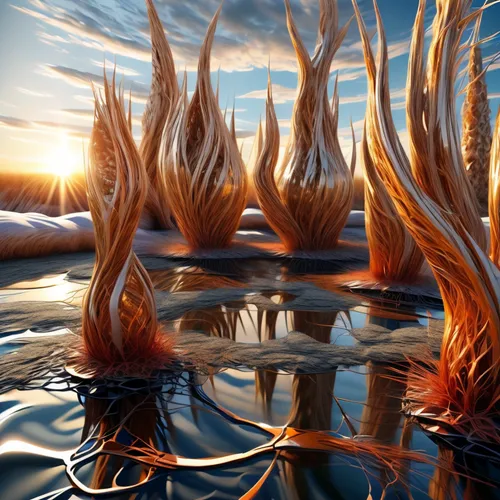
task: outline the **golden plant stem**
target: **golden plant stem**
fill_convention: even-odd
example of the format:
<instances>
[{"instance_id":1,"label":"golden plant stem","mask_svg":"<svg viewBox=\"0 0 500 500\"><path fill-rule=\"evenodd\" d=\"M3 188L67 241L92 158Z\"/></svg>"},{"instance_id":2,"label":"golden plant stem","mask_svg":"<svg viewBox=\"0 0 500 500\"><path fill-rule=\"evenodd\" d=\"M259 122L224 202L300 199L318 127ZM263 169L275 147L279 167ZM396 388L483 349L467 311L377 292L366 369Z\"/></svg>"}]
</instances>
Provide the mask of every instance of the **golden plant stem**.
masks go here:
<instances>
[{"instance_id":1,"label":"golden plant stem","mask_svg":"<svg viewBox=\"0 0 500 500\"><path fill-rule=\"evenodd\" d=\"M490 157L489 180L489 197L488 201L490 225L490 257L494 264L500 268L500 107L499 107L495 123Z\"/></svg>"},{"instance_id":2,"label":"golden plant stem","mask_svg":"<svg viewBox=\"0 0 500 500\"><path fill-rule=\"evenodd\" d=\"M424 258L422 252L409 234L377 172L376 164L395 161L409 168L409 161L400 141L393 121L390 102L389 72L383 70L387 65L387 60L382 61L384 68L377 68L366 27L362 19L356 0L352 0L361 35L367 72L368 86L368 95L361 151L364 166L365 208L365 221L370 257L370 271L376 278L400 281L414 281L419 274ZM376 97L377 91L380 95L381 107L377 106ZM384 122L384 135L379 125L380 121Z\"/></svg>"},{"instance_id":3,"label":"golden plant stem","mask_svg":"<svg viewBox=\"0 0 500 500\"><path fill-rule=\"evenodd\" d=\"M490 109L488 100L486 80L482 67L481 47L476 45L470 49L469 65L468 66L469 82L462 111L462 150L466 172L479 204L482 216L488 213L488 182L489 162L491 143Z\"/></svg>"},{"instance_id":4,"label":"golden plant stem","mask_svg":"<svg viewBox=\"0 0 500 500\"><path fill-rule=\"evenodd\" d=\"M347 32L349 22L339 31L337 4L335 0L320 0L319 42L311 59L301 39L292 16L289 0L285 0L288 28L298 61L298 95L294 106L290 138L277 179L281 203L287 208L281 210L280 220L286 212L296 223L291 227L281 225L279 233L288 250L302 249L315 250L329 249L336 246L340 232L344 226L351 208L353 195L353 185L352 176L342 154L337 134L337 119L329 105L327 90L331 63ZM275 205L278 200L268 200Z\"/></svg>"},{"instance_id":5,"label":"golden plant stem","mask_svg":"<svg viewBox=\"0 0 500 500\"><path fill-rule=\"evenodd\" d=\"M86 170L88 198L96 239L96 256L94 270L83 304L82 334L85 348L90 358L105 364L134 360L151 352L155 344L158 328L153 286L146 271L133 252L132 245L146 197L148 186L147 175L133 138L123 105L123 93L118 98L115 92L115 77L110 86L105 76L104 95L95 95L95 119L92 132L88 164Z\"/></svg>"},{"instance_id":6,"label":"golden plant stem","mask_svg":"<svg viewBox=\"0 0 500 500\"><path fill-rule=\"evenodd\" d=\"M143 135L139 151L149 178L149 185L145 208L147 212L155 218L158 225L163 229L168 229L173 227L171 211L169 204L168 194L164 191L160 176L158 161L158 156L163 129L179 99L179 90L173 57L169 44L165 35L164 29L152 0L146 0L151 33L152 51L152 79L151 90L143 116L142 123Z\"/></svg>"},{"instance_id":7,"label":"golden plant stem","mask_svg":"<svg viewBox=\"0 0 500 500\"><path fill-rule=\"evenodd\" d=\"M467 177L461 152L460 139L456 117L456 103L454 87L459 59L461 37L470 20L465 19L473 0L436 0L437 12L432 25L432 38L426 65L424 60L423 49L424 30L423 25L418 27L419 31L413 33L407 83L407 124L410 141L410 155L412 172L420 188L438 205L457 215L467 232L471 235L482 250L486 250L487 242L483 223L479 214L479 205Z\"/></svg>"},{"instance_id":8,"label":"golden plant stem","mask_svg":"<svg viewBox=\"0 0 500 500\"><path fill-rule=\"evenodd\" d=\"M230 246L233 235L238 228L242 213L246 205L247 185L247 174L236 143L225 123L211 85L210 76L210 54L218 19L220 12L220 7L210 24L200 52L197 84L192 100L188 105L186 82L185 78L180 100L172 116L164 130L160 152L160 159L164 184L172 202L172 209L180 230L192 248L218 248Z\"/></svg>"},{"instance_id":9,"label":"golden plant stem","mask_svg":"<svg viewBox=\"0 0 500 500\"><path fill-rule=\"evenodd\" d=\"M410 396L421 407L431 407L459 429L483 439L500 440L490 417L497 414L500 397L500 297L499 274L487 256L471 235L461 215L454 213L445 199L435 199L423 189L406 164L394 161L377 163L376 168L408 230L423 252L438 282L445 308L445 327L440 360L434 372L415 364L409 374ZM450 27L461 27L474 17L467 15L468 0L438 1L432 43L434 49L428 63L428 75L435 75L438 67L446 74L452 75L457 61L453 58L443 56L450 36L453 40L456 35ZM412 162L416 162L418 150L418 168L426 171L438 183L432 188L445 192L444 178L437 173L437 165L461 166L459 144L455 142L450 144L448 149L431 144L427 147L428 134L413 122L413 116L410 112L408 118L413 128L410 138ZM408 88L417 93L424 87L423 49L425 1L421 0L414 27L410 63ZM378 67L381 73L387 70L387 47L379 11L375 1L379 39ZM456 129L456 116L444 115L441 127L443 131ZM426 115L436 117L440 100L428 99ZM383 105L383 86L377 85L376 104L380 109ZM454 100L453 89L445 87L440 98L449 101ZM388 135L385 122L379 119L378 124L383 135ZM448 171L448 182L454 178ZM409 105L409 110L415 110L414 105Z\"/></svg>"}]
</instances>

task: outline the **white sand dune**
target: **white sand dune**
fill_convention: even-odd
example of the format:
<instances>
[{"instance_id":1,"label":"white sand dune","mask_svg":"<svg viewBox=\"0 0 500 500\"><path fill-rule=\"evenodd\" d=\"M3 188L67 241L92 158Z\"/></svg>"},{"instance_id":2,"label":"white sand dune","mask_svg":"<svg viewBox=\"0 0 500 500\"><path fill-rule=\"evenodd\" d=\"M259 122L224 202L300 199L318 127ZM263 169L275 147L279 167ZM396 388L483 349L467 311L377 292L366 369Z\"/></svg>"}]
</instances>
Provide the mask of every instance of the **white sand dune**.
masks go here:
<instances>
[{"instance_id":1,"label":"white sand dune","mask_svg":"<svg viewBox=\"0 0 500 500\"><path fill-rule=\"evenodd\" d=\"M67 253L94 250L94 238L92 220L89 212L74 213L58 217L51 217L37 213L20 213L4 211L0 211L0 260L48 255L59 253ZM260 209L249 208L244 211L240 225L240 231L248 233L254 230L270 230L267 222ZM136 236L136 245L139 251L151 248L151 242L167 238L164 232L155 232L148 229L139 229ZM346 227L364 227L364 211L352 211ZM258 235L244 234L246 240L258 239ZM179 234L171 235L180 243Z\"/></svg>"}]
</instances>

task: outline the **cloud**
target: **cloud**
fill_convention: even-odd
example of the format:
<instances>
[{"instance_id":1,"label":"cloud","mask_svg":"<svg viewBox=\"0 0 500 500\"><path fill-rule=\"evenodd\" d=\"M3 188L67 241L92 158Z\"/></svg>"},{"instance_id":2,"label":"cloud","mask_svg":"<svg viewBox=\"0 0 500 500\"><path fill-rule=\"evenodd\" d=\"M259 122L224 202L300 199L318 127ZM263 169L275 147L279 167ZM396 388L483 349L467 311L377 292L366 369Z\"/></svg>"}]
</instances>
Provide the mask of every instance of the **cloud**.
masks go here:
<instances>
[{"instance_id":1,"label":"cloud","mask_svg":"<svg viewBox=\"0 0 500 500\"><path fill-rule=\"evenodd\" d=\"M50 98L54 96L52 94L35 91L20 87L17 87L17 90L21 93L29 96L43 98Z\"/></svg>"},{"instance_id":2,"label":"cloud","mask_svg":"<svg viewBox=\"0 0 500 500\"><path fill-rule=\"evenodd\" d=\"M59 78L76 87L81 88L90 88L92 84L100 88L104 87L104 77L93 73L85 72L63 66L46 65L42 67L42 74L54 78ZM149 94L149 88L141 84L134 82L129 82L124 88L132 88L132 101L138 103L143 104L147 101ZM120 80L118 77L118 83Z\"/></svg>"},{"instance_id":3,"label":"cloud","mask_svg":"<svg viewBox=\"0 0 500 500\"><path fill-rule=\"evenodd\" d=\"M73 38L72 42L78 44L91 44L94 48L120 54L125 56L147 61L151 60L151 51L149 45L145 42L120 36L116 30L110 30L114 27L125 32L124 28L104 15L104 11L94 6L99 11L100 17L92 17L77 9L70 12L47 1L43 12L17 6L11 7L50 26L61 30L78 38ZM112 24L107 26L95 19L105 19Z\"/></svg>"},{"instance_id":4,"label":"cloud","mask_svg":"<svg viewBox=\"0 0 500 500\"><path fill-rule=\"evenodd\" d=\"M39 132L58 133L64 133L71 137L78 138L89 138L91 131L91 127L80 126L47 121L30 121L10 116L0 115L0 127L7 128L13 130L30 130Z\"/></svg>"},{"instance_id":5,"label":"cloud","mask_svg":"<svg viewBox=\"0 0 500 500\"><path fill-rule=\"evenodd\" d=\"M498 99L500 98L500 92L492 92L488 94L488 98L489 100Z\"/></svg>"},{"instance_id":6,"label":"cloud","mask_svg":"<svg viewBox=\"0 0 500 500\"><path fill-rule=\"evenodd\" d=\"M296 88L291 88L278 84L273 84L272 87L273 96L273 100L275 104L279 104L284 103L290 101L294 101L296 97ZM237 97L241 99L267 99L267 89L263 89L259 90L252 91L248 93Z\"/></svg>"},{"instance_id":7,"label":"cloud","mask_svg":"<svg viewBox=\"0 0 500 500\"><path fill-rule=\"evenodd\" d=\"M74 118L81 119L93 122L94 118L94 111L95 110L91 109L66 108L57 111L57 112ZM134 114L132 118L132 123L140 127L142 119L142 115Z\"/></svg>"},{"instance_id":8,"label":"cloud","mask_svg":"<svg viewBox=\"0 0 500 500\"><path fill-rule=\"evenodd\" d=\"M213 52L213 65L220 65L224 71L243 71L258 67L267 67L269 53L273 70L297 71L296 57L288 33L283 2L274 0L233 0L224 4L215 38ZM50 0L42 2L32 2L33 8L14 7L19 11L38 20L52 28L62 30L67 36L62 43L68 42L148 62L152 56L148 39L149 27L146 12L142 2L138 4L136 0L119 0L120 9L111 10L103 1L90 0L76 2L64 8ZM192 70L196 69L201 44L209 22L219 6L219 0L193 0L186 2L171 0L157 0L156 4L166 30L177 65ZM316 42L319 14L318 1L298 0L292 4L293 15L307 48L312 52ZM358 31L353 24L335 58L332 69L339 70L364 68L364 60ZM408 51L408 39L389 42L389 58L396 57ZM345 23L353 13L351 0L339 0L340 24ZM365 21L373 25L373 11L364 12ZM350 72L340 78L354 80L362 74Z\"/></svg>"},{"instance_id":9,"label":"cloud","mask_svg":"<svg viewBox=\"0 0 500 500\"><path fill-rule=\"evenodd\" d=\"M116 71L118 75L133 76L139 76L140 73L133 69L120 65L116 64ZM105 62L101 61L91 60L92 64L100 68L104 68L105 67L109 70L115 68L115 63L107 59L106 58Z\"/></svg>"}]
</instances>

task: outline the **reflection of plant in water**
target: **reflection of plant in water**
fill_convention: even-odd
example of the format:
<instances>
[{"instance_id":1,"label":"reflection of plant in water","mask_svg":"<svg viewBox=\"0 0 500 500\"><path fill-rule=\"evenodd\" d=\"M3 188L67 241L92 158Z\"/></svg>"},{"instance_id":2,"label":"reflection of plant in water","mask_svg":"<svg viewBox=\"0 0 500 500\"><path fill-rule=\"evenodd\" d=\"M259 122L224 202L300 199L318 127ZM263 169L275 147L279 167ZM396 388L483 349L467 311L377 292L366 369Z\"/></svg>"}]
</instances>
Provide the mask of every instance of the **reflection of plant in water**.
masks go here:
<instances>
[{"instance_id":1,"label":"reflection of plant in water","mask_svg":"<svg viewBox=\"0 0 500 500\"><path fill-rule=\"evenodd\" d=\"M477 204L466 178L460 153L455 107L454 83L461 37L468 24L481 13L482 8L469 15L471 0L438 0L426 73L423 54L425 2L421 0L415 23L409 65L408 86L411 90L408 102L408 123L413 174L406 165L377 163L377 170L390 194L402 219L426 257L439 285L445 309L445 325L440 362L430 359L426 368L415 362L409 372L409 410L435 414L439 422L471 437L500 442L497 422L500 398L500 302L497 271L481 249L484 245L484 229L477 212ZM376 8L379 37L379 74L387 71L387 49L380 14ZM378 85L376 99L380 102L386 89ZM379 126L383 128L387 125L379 119Z\"/></svg>"},{"instance_id":2,"label":"reflection of plant in water","mask_svg":"<svg viewBox=\"0 0 500 500\"><path fill-rule=\"evenodd\" d=\"M500 463L497 456L495 461L489 461L492 457L477 455L472 451L465 456L458 451L441 444L438 444L438 459L443 467L436 468L435 472L429 483L429 497L433 500L468 500L489 499L498 498L498 481L491 479L498 476L487 470L494 467L498 473Z\"/></svg>"},{"instance_id":3,"label":"reflection of plant in water","mask_svg":"<svg viewBox=\"0 0 500 500\"><path fill-rule=\"evenodd\" d=\"M96 259L93 273L83 306L82 334L86 355L93 361L100 363L106 371L116 364L122 364L124 369L130 369L129 363L135 364L140 370L146 367L140 361L148 358L149 371L157 364L162 365L172 352L171 338L159 332L153 286L147 273L132 249L133 238L138 226L147 192L147 176L132 135L130 109L128 120L124 109L123 94L116 96L114 76L110 86L104 74L104 95L96 95L95 123L92 132L89 163L86 170L89 204L96 236Z\"/></svg>"},{"instance_id":4,"label":"reflection of plant in water","mask_svg":"<svg viewBox=\"0 0 500 500\"><path fill-rule=\"evenodd\" d=\"M125 494L158 477L162 470L189 470L198 471L243 463L251 458L263 455L292 457L307 452L335 453L346 458L348 462L363 469L369 478L382 465L392 471L394 480L398 479L399 471L403 470L405 462L412 460L421 461L426 459L420 454L366 441L357 441L322 431L302 430L291 426L291 420L286 427L274 427L244 419L219 406L208 397L201 388L182 376L171 375L164 383L161 392L150 392L145 389L138 392L118 393L110 399L92 401L88 395L85 402L86 420L82 444L67 462L67 471L72 483L82 491L90 495L109 494ZM169 416L186 406L184 396L177 400L176 395L186 394L186 390L192 395L198 408L226 421L231 424L253 429L269 437L265 443L241 453L192 459L172 453L169 441L175 432L174 422ZM249 490L244 498L254 498L275 465L274 459L263 477ZM87 485L82 474L93 462L95 470ZM297 414L293 421L307 422ZM297 407L298 412L306 409L301 402Z\"/></svg>"}]
</instances>

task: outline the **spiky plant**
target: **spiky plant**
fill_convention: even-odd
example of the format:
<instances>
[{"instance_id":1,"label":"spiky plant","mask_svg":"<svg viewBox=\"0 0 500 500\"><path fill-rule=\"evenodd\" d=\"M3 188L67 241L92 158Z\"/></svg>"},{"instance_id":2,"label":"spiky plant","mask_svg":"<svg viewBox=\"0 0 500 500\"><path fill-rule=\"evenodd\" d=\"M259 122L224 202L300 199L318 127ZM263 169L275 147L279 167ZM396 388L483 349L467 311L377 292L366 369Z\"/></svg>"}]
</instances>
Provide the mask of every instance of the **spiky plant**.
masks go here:
<instances>
[{"instance_id":1,"label":"spiky plant","mask_svg":"<svg viewBox=\"0 0 500 500\"><path fill-rule=\"evenodd\" d=\"M198 79L192 100L188 104L186 76L181 97L175 111L164 130L160 152L160 159L164 183L172 203L172 209L179 228L192 248L217 248L229 246L238 227L242 213L246 205L247 185L247 174L234 137L226 126L210 81L210 53L221 7L211 21L201 49L198 70Z\"/></svg>"},{"instance_id":2,"label":"spiky plant","mask_svg":"<svg viewBox=\"0 0 500 500\"><path fill-rule=\"evenodd\" d=\"M490 189L489 190L489 208L490 230L490 258L497 267L500 268L500 107L498 108L495 124L490 157L489 180Z\"/></svg>"},{"instance_id":3,"label":"spiky plant","mask_svg":"<svg viewBox=\"0 0 500 500\"><path fill-rule=\"evenodd\" d=\"M491 140L490 109L488 99L486 81L482 66L482 58L480 45L476 43L470 50L468 69L469 82L462 111L462 151L467 175L479 204L481 215L488 215L488 177Z\"/></svg>"},{"instance_id":4,"label":"spiky plant","mask_svg":"<svg viewBox=\"0 0 500 500\"><path fill-rule=\"evenodd\" d=\"M164 189L159 170L158 161L158 156L163 129L179 99L179 90L173 57L162 24L152 0L146 0L148 14L150 26L152 47L152 80L151 89L142 120L142 139L139 150L149 178L149 188L145 206L146 212L154 218L157 225L164 230L173 227L169 196Z\"/></svg>"},{"instance_id":5,"label":"spiky plant","mask_svg":"<svg viewBox=\"0 0 500 500\"><path fill-rule=\"evenodd\" d=\"M453 108L454 95L453 86L446 83L454 80L458 55L451 50L458 30L463 31L477 14L469 14L470 0L437 0L437 9L426 76L423 60L425 0L420 0L412 37L409 65L408 87L411 95L408 107L408 118L412 131L410 135L411 158L413 170L421 175L420 181L416 180L407 164L395 162L380 162L375 166L408 230L422 250L438 282L445 309L445 322L440 361L428 359L424 365L413 362L408 375L410 410L437 414L437 419L472 437L500 442L500 436L495 419L499 413L500 394L500 274L474 239L463 217L453 211L458 208L445 195L448 184L455 178L450 174L462 166L459 142L446 136L446 132L456 130L456 114L444 112ZM380 82L387 69L387 46L379 10L375 0L379 42L378 67ZM416 112L420 107L427 78L429 96L425 104L425 115ZM384 86L377 85L375 99L379 108L383 105ZM422 122L422 116L431 124L440 119L441 132L429 124L429 131ZM421 186L422 180L434 182L431 194ZM382 134L388 135L385 122L378 121ZM447 175L443 175L442 168L448 168ZM440 88L439 98L433 93ZM433 195L440 192L443 197Z\"/></svg>"},{"instance_id":6,"label":"spiky plant","mask_svg":"<svg viewBox=\"0 0 500 500\"><path fill-rule=\"evenodd\" d=\"M419 274L424 258L422 252L408 232L377 172L376 164L396 162L404 165L409 169L409 160L401 144L392 117L389 88L389 72L378 71L366 27L362 19L356 0L352 0L361 35L368 78L368 95L362 144L361 148L364 167L365 205L365 221L370 257L370 271L376 278L400 281L414 281ZM379 108L376 101L377 86L380 97ZM384 122L384 129L380 128L379 122ZM387 61L381 61L381 64L387 65ZM388 132L383 135L382 130Z\"/></svg>"},{"instance_id":7,"label":"spiky plant","mask_svg":"<svg viewBox=\"0 0 500 500\"><path fill-rule=\"evenodd\" d=\"M298 95L294 106L290 139L279 172L275 172L279 154L279 130L273 106L270 78L268 84L268 96L266 110L266 130L263 150L257 162L253 178L259 203L269 224L279 236L288 251L301 250L323 250L335 247L352 206L353 190L352 175L343 157L337 135L338 125L338 112L329 106L327 91L331 63L346 34L349 23L339 31L337 5L335 0L320 0L319 42L311 59L301 39L293 19L289 1L285 0L288 28L296 53L299 65Z\"/></svg>"},{"instance_id":8,"label":"spiky plant","mask_svg":"<svg viewBox=\"0 0 500 500\"><path fill-rule=\"evenodd\" d=\"M168 337L160 334L157 319L153 285L146 271L133 251L132 245L147 194L148 178L131 132L130 112L127 121L123 103L123 93L117 96L115 90L115 76L110 85L104 74L104 92L95 95L95 118L91 138L88 164L86 168L87 194L94 227L96 243L96 254L94 270L83 304L82 334L85 352L89 362L97 362L106 370L110 367L118 365L125 369L147 359L151 368L160 357L172 355Z\"/></svg>"},{"instance_id":9,"label":"spiky plant","mask_svg":"<svg viewBox=\"0 0 500 500\"><path fill-rule=\"evenodd\" d=\"M411 168L419 187L436 203L456 215L467 231L474 239L481 249L486 250L487 242L483 223L480 217L478 202L467 177L461 152L459 130L456 118L456 102L454 90L457 69L460 59L461 40L466 28L470 23L469 11L473 0L436 0L437 13L432 24L432 37L426 64L423 52L423 41L420 36L413 35L412 44L412 60L408 72L407 125L409 135Z\"/></svg>"}]
</instances>

